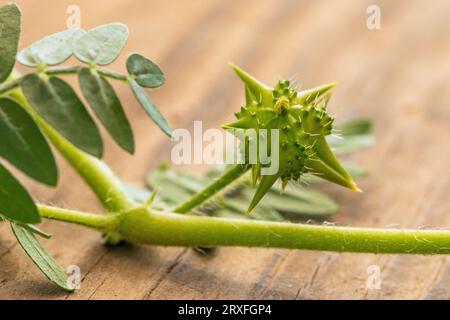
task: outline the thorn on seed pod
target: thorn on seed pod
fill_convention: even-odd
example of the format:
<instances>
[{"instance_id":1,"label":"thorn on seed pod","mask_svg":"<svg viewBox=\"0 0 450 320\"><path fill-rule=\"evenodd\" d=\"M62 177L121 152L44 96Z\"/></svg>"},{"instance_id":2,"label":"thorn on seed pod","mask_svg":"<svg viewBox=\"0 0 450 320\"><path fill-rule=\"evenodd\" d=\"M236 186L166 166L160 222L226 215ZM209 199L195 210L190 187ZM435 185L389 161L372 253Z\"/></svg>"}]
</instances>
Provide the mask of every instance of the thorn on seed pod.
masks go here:
<instances>
[{"instance_id":1,"label":"thorn on seed pod","mask_svg":"<svg viewBox=\"0 0 450 320\"><path fill-rule=\"evenodd\" d=\"M311 134L308 132L304 132L301 134L301 138L303 139L307 139L311 137Z\"/></svg>"},{"instance_id":2,"label":"thorn on seed pod","mask_svg":"<svg viewBox=\"0 0 450 320\"><path fill-rule=\"evenodd\" d=\"M289 181L286 179L287 180L283 180L281 186L281 191L284 192L287 186Z\"/></svg>"},{"instance_id":3,"label":"thorn on seed pod","mask_svg":"<svg viewBox=\"0 0 450 320\"><path fill-rule=\"evenodd\" d=\"M155 199L157 194L157 192L153 192L149 198L146 202L147 207L148 206L151 206Z\"/></svg>"}]
</instances>

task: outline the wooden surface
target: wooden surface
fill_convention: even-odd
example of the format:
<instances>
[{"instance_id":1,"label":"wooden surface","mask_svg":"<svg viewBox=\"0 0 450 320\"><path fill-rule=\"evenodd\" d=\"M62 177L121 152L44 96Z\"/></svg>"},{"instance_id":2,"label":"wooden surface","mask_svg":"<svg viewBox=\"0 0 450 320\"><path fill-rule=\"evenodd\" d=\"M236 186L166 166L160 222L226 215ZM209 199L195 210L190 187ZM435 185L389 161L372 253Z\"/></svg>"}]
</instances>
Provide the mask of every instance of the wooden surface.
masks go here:
<instances>
[{"instance_id":1,"label":"wooden surface","mask_svg":"<svg viewBox=\"0 0 450 320\"><path fill-rule=\"evenodd\" d=\"M167 76L167 85L153 92L154 99L174 127L191 128L193 120L204 120L204 127L215 127L231 118L243 100L241 84L226 64L231 60L266 82L273 83L280 77L294 77L304 88L335 80L339 82L330 109L340 120L367 115L375 120L377 143L373 148L352 156L352 160L370 170L371 175L359 182L365 193L357 194L334 187L326 187L342 206L341 212L333 218L336 224L357 226L446 227L450 224L449 174L450 94L448 81L450 76L450 37L449 1L244 1L125 1L113 0L107 1L78 0L84 29L107 22L120 21L129 25L131 36L125 51L137 51L149 56L161 65ZM45 246L63 266L78 265L82 272L82 288L74 294L66 295L46 280L25 255L5 225L0 226L0 298L39 299L204 299L259 299L407 299L450 298L450 264L447 256L410 256L359 254L339 254L320 252L235 248L221 248L211 257L199 256L189 249L136 246L128 245L110 249L103 246L97 233L75 226L54 222L44 222L42 227L54 235L52 240L44 241ZM171 143L140 110L126 87L118 86L118 90L129 115L138 139L136 156L132 157L122 152L108 140L106 160L125 181L143 185L146 172L170 156ZM47 34L65 29L66 7L74 1L19 1L24 13L22 46ZM95 211L100 210L99 204L71 169L60 160L61 180L58 189L48 189L26 180L38 200L73 208ZM375 2L381 7L382 29L370 31L366 26L366 7ZM366 289L367 269L370 265L380 266L382 282L380 290ZM123 71L125 54L113 66Z\"/></svg>"}]
</instances>

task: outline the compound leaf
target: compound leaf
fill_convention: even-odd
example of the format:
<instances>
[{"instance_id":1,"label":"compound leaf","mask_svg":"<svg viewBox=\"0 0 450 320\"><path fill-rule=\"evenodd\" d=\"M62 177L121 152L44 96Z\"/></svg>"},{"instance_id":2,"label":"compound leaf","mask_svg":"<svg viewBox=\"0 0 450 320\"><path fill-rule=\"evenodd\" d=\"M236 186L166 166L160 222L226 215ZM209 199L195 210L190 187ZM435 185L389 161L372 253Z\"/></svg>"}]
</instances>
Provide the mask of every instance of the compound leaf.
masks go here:
<instances>
[{"instance_id":1,"label":"compound leaf","mask_svg":"<svg viewBox=\"0 0 450 320\"><path fill-rule=\"evenodd\" d=\"M370 134L372 130L372 126L373 126L372 122L370 119L362 118L358 118L346 122L338 126L336 129L339 134L344 137L361 134Z\"/></svg>"},{"instance_id":2,"label":"compound leaf","mask_svg":"<svg viewBox=\"0 0 450 320\"><path fill-rule=\"evenodd\" d=\"M21 12L17 5L12 3L10 4L6 4L0 7L0 83L6 80L10 74L14 66L17 52L21 26Z\"/></svg>"},{"instance_id":3,"label":"compound leaf","mask_svg":"<svg viewBox=\"0 0 450 320\"><path fill-rule=\"evenodd\" d=\"M82 92L91 107L104 126L113 138L122 148L130 153L134 153L134 140L132 130L124 111L120 101L112 87L103 76L98 75L96 72L92 71L88 68L82 68L79 72L79 81Z\"/></svg>"},{"instance_id":4,"label":"compound leaf","mask_svg":"<svg viewBox=\"0 0 450 320\"><path fill-rule=\"evenodd\" d=\"M298 186L292 185L288 185L284 192L281 195L279 189L273 187L267 195L267 199L263 199L263 203L270 205L273 208L279 211L313 216L316 215L328 215L338 211L338 206L336 202L328 196L319 191Z\"/></svg>"},{"instance_id":5,"label":"compound leaf","mask_svg":"<svg viewBox=\"0 0 450 320\"><path fill-rule=\"evenodd\" d=\"M83 35L86 31L79 29L69 29L64 31L50 35L32 44L18 53L17 60L22 64L31 67L35 67L40 64L51 65L56 65L61 63L68 59L72 54L72 45L73 41Z\"/></svg>"},{"instance_id":6,"label":"compound leaf","mask_svg":"<svg viewBox=\"0 0 450 320\"><path fill-rule=\"evenodd\" d=\"M140 104L144 109L150 116L155 123L161 128L164 133L170 137L172 136L172 131L169 125L166 120L160 112L156 106L140 85L133 79L129 76L128 81L130 86L136 98Z\"/></svg>"},{"instance_id":7,"label":"compound leaf","mask_svg":"<svg viewBox=\"0 0 450 320\"><path fill-rule=\"evenodd\" d=\"M37 208L29 194L24 188L10 172L0 164L0 214L6 218L12 220L24 223L39 223L41 219Z\"/></svg>"},{"instance_id":8,"label":"compound leaf","mask_svg":"<svg viewBox=\"0 0 450 320\"><path fill-rule=\"evenodd\" d=\"M95 123L74 91L66 82L59 78L55 77L51 77L44 79L36 74L28 74L20 84L27 99L40 116L77 147L86 152L92 155L100 158L103 153L103 143L98 129Z\"/></svg>"},{"instance_id":9,"label":"compound leaf","mask_svg":"<svg viewBox=\"0 0 450 320\"><path fill-rule=\"evenodd\" d=\"M164 84L165 78L163 73L160 67L150 60L139 54L135 53L129 56L127 60L127 69L130 75L132 75L136 81L140 86L150 88L154 88L159 87Z\"/></svg>"},{"instance_id":10,"label":"compound leaf","mask_svg":"<svg viewBox=\"0 0 450 320\"><path fill-rule=\"evenodd\" d=\"M58 174L56 164L50 148L46 140L30 115L16 102L7 98L0 98L0 135L2 139L0 146L0 156L6 159L19 169L37 181L53 186L57 184Z\"/></svg>"},{"instance_id":11,"label":"compound leaf","mask_svg":"<svg viewBox=\"0 0 450 320\"><path fill-rule=\"evenodd\" d=\"M371 132L372 130L372 122L367 119L356 119L347 122L337 127L336 130L337 135L333 135L327 136L327 140L334 153L339 155L351 153L370 146L374 143L375 139Z\"/></svg>"},{"instance_id":12,"label":"compound leaf","mask_svg":"<svg viewBox=\"0 0 450 320\"><path fill-rule=\"evenodd\" d=\"M113 62L118 56L125 45L128 38L128 29L125 24L117 23L112 23L110 24L102 25L90 30L75 41L73 45L74 55L81 61L88 63L93 62L100 65L107 65Z\"/></svg>"},{"instance_id":13,"label":"compound leaf","mask_svg":"<svg viewBox=\"0 0 450 320\"><path fill-rule=\"evenodd\" d=\"M13 232L21 246L27 254L48 279L66 291L72 292L74 289L69 286L66 275L58 264L48 253L42 246L33 234L33 233L21 226L14 223L11 224Z\"/></svg>"}]
</instances>

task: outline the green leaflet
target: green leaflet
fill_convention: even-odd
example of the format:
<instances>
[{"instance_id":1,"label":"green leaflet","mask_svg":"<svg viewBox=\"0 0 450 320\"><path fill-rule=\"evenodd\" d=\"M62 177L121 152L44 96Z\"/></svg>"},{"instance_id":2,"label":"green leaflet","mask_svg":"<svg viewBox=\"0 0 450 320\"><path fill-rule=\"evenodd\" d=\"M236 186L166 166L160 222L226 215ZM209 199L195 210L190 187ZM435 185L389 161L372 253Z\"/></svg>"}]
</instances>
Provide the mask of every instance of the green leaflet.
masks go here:
<instances>
[{"instance_id":1,"label":"green leaflet","mask_svg":"<svg viewBox=\"0 0 450 320\"><path fill-rule=\"evenodd\" d=\"M42 230L35 225L30 224L16 223L18 225L26 229L32 233L38 235L42 237L42 238L49 239L53 236L52 235Z\"/></svg>"},{"instance_id":2,"label":"green leaflet","mask_svg":"<svg viewBox=\"0 0 450 320\"><path fill-rule=\"evenodd\" d=\"M157 192L157 198L162 200L170 206L165 205L168 208L185 200L186 200L196 192L194 189L199 185L193 178L192 180L192 185L188 186L185 184L179 182L183 180L179 180L173 176L177 173L169 169L159 169L151 172L148 177L148 182L154 191Z\"/></svg>"},{"instance_id":3,"label":"green leaflet","mask_svg":"<svg viewBox=\"0 0 450 320\"><path fill-rule=\"evenodd\" d=\"M355 177L364 177L368 175L367 170L359 166L352 163L344 162L342 164L349 174L350 174Z\"/></svg>"},{"instance_id":4,"label":"green leaflet","mask_svg":"<svg viewBox=\"0 0 450 320\"><path fill-rule=\"evenodd\" d=\"M88 63L93 62L99 65L107 65L113 62L119 55L125 45L128 38L128 29L126 25L119 23L112 23L110 24L102 25L90 30L75 41L73 45L74 55L81 61Z\"/></svg>"},{"instance_id":5,"label":"green leaflet","mask_svg":"<svg viewBox=\"0 0 450 320\"><path fill-rule=\"evenodd\" d=\"M124 189L129 197L134 201L137 203L144 203L149 199L152 197L153 193L148 190L149 189L139 187L134 185L124 184Z\"/></svg>"},{"instance_id":6,"label":"green leaflet","mask_svg":"<svg viewBox=\"0 0 450 320\"><path fill-rule=\"evenodd\" d=\"M159 87L163 85L165 81L164 75L159 66L150 60L139 54L135 53L129 56L127 60L127 69L129 73L136 81L140 86L150 88L154 88Z\"/></svg>"},{"instance_id":7,"label":"green leaflet","mask_svg":"<svg viewBox=\"0 0 450 320\"><path fill-rule=\"evenodd\" d=\"M230 194L203 206L200 211L213 216L223 217L244 218L272 221L284 221L286 217L295 218L326 216L337 211L338 205L326 195L318 191L304 188L296 185L290 186L281 194L278 187L273 186L266 196L250 215L244 215L256 189L248 184L244 184ZM212 182L222 171L214 171L202 176L180 171L176 171L163 167L151 172L148 178L149 186L158 193L156 204L166 209L170 208L186 200ZM135 199L141 199L137 202L143 202L151 195L147 191L134 187L128 189ZM161 199L166 205L160 204Z\"/></svg>"},{"instance_id":8,"label":"green leaflet","mask_svg":"<svg viewBox=\"0 0 450 320\"><path fill-rule=\"evenodd\" d=\"M82 68L78 73L80 86L84 96L95 113L109 133L118 144L120 146L127 151L132 154L134 153L134 139L131 127L123 109L122 105L113 88L104 77L99 75L88 68Z\"/></svg>"},{"instance_id":9,"label":"green leaflet","mask_svg":"<svg viewBox=\"0 0 450 320\"><path fill-rule=\"evenodd\" d=\"M328 215L338 210L338 206L332 199L320 192L315 190L297 187L288 186L283 193L280 194L280 191L273 188L268 192L262 203L270 204L272 208L282 212L296 212L302 215ZM246 195L250 198L253 191L246 191Z\"/></svg>"},{"instance_id":10,"label":"green leaflet","mask_svg":"<svg viewBox=\"0 0 450 320\"><path fill-rule=\"evenodd\" d=\"M360 118L362 119L356 119L348 121L336 127L336 129L340 135L345 137L354 135L363 134L369 134L372 130L372 121L369 119Z\"/></svg>"},{"instance_id":11,"label":"green leaflet","mask_svg":"<svg viewBox=\"0 0 450 320\"><path fill-rule=\"evenodd\" d=\"M25 228L12 222L11 226L14 234L20 244L27 254L48 279L63 289L70 292L74 291L74 289L68 286L66 275L54 259L50 256L31 232Z\"/></svg>"},{"instance_id":12,"label":"green leaflet","mask_svg":"<svg viewBox=\"0 0 450 320\"><path fill-rule=\"evenodd\" d=\"M337 127L336 130L337 135L332 135L327 137L327 141L328 141L334 153L339 155L351 153L360 149L371 146L374 142L374 138L371 134L372 124L370 120L366 119L356 119L358 120L349 121L340 126Z\"/></svg>"},{"instance_id":13,"label":"green leaflet","mask_svg":"<svg viewBox=\"0 0 450 320\"><path fill-rule=\"evenodd\" d=\"M245 214L251 197L247 197L244 192L248 188L243 188L243 190L238 194L226 196L219 205L224 208L214 209L211 213L211 215L216 216L226 216L226 211L235 215L235 218L246 219L250 219L270 221L284 221L286 220L281 213L274 208L270 205L262 205L252 211L251 215Z\"/></svg>"},{"instance_id":14,"label":"green leaflet","mask_svg":"<svg viewBox=\"0 0 450 320\"><path fill-rule=\"evenodd\" d=\"M0 7L0 83L6 80L10 74L14 66L17 52L21 26L21 13L17 5L12 3L10 4L6 4Z\"/></svg>"},{"instance_id":15,"label":"green leaflet","mask_svg":"<svg viewBox=\"0 0 450 320\"><path fill-rule=\"evenodd\" d=\"M331 148L335 154L339 155L348 154L361 149L371 146L374 142L374 137L369 134L354 134L356 135L346 136L345 139L341 139L335 136L329 136L327 140L329 143Z\"/></svg>"},{"instance_id":16,"label":"green leaflet","mask_svg":"<svg viewBox=\"0 0 450 320\"><path fill-rule=\"evenodd\" d=\"M73 90L66 82L61 79L56 77L51 77L45 80L36 74L29 74L23 80L21 84L24 93L27 99L40 116L77 147L86 152L94 156L101 158L103 151L103 143L98 128L81 101Z\"/></svg>"},{"instance_id":17,"label":"green leaflet","mask_svg":"<svg viewBox=\"0 0 450 320\"><path fill-rule=\"evenodd\" d=\"M164 133L170 137L172 136L172 131L169 125L154 103L146 93L145 91L133 78L129 77L128 80L130 86L136 98L140 104L150 116L155 123L161 128Z\"/></svg>"},{"instance_id":18,"label":"green leaflet","mask_svg":"<svg viewBox=\"0 0 450 320\"><path fill-rule=\"evenodd\" d=\"M50 35L32 44L26 48L20 51L17 57L17 61L24 65L31 67L35 67L40 64L51 65L56 65L61 63L68 59L72 54L72 42L76 39L83 35L86 31L79 29L73 30L72 28L64 31Z\"/></svg>"},{"instance_id":19,"label":"green leaflet","mask_svg":"<svg viewBox=\"0 0 450 320\"><path fill-rule=\"evenodd\" d=\"M26 174L38 181L53 186L57 185L58 175L56 164L50 148L46 140L30 115L16 102L7 98L0 98L0 135L2 139L0 146L0 155Z\"/></svg>"},{"instance_id":20,"label":"green leaflet","mask_svg":"<svg viewBox=\"0 0 450 320\"><path fill-rule=\"evenodd\" d=\"M0 163L0 214L8 219L24 223L30 223L32 224L40 222L40 217L38 210L29 194L10 172L9 173Z\"/></svg>"},{"instance_id":21,"label":"green leaflet","mask_svg":"<svg viewBox=\"0 0 450 320\"><path fill-rule=\"evenodd\" d=\"M281 211L292 212L300 211L304 214L317 215L328 215L337 211L339 208L338 204L331 198L327 195L317 190L304 187L298 184L290 184L282 193L283 197L277 201L272 203L270 198L266 201L276 208ZM281 192L277 189L273 188L269 193L269 197L276 193L277 195Z\"/></svg>"}]
</instances>

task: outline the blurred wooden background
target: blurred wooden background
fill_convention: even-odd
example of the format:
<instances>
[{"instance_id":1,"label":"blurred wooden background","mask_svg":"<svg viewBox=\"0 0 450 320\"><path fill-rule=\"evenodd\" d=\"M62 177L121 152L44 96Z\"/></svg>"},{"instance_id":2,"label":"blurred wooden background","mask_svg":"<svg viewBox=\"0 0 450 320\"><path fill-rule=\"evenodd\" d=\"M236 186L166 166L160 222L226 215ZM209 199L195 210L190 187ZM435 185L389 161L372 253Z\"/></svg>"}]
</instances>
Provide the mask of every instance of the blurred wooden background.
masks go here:
<instances>
[{"instance_id":1,"label":"blurred wooden background","mask_svg":"<svg viewBox=\"0 0 450 320\"><path fill-rule=\"evenodd\" d=\"M366 116L375 119L377 142L373 148L353 156L353 160L371 171L371 175L359 182L365 193L356 194L333 187L327 188L343 207L334 220L338 225L418 227L447 227L450 223L449 177L450 93L449 89L450 66L450 1L296 1L292 0L270 1L215 1L211 0L179 1L120 0L100 1L84 0L42 1L20 0L24 19L21 47L49 34L66 28L67 6L75 4L81 8L82 27L87 29L103 23L118 21L126 23L130 29L130 40L124 52L137 51L150 57L161 65L168 79L165 86L151 93L173 127L191 128L193 120L204 120L204 126L215 127L231 118L243 100L241 83L230 70L226 62L233 61L269 84L281 77L295 77L304 88L332 81L339 82L330 108L339 119ZM25 255L5 225L0 226L0 298L93 299L212 299L221 298L280 299L405 299L450 298L450 264L447 256L433 257L335 253L238 248L221 248L211 257L199 256L189 249L136 246L104 247L97 233L80 227L47 221L42 227L55 236L44 245L63 266L78 265L82 272L82 289L68 296L49 283ZM132 157L119 150L108 138L106 160L125 181L143 185L146 172L170 156L171 143L143 113L125 86L117 86L138 139L136 156ZM61 180L58 189L48 189L24 179L39 200L73 208L95 211L100 209L97 202L73 171L60 160ZM381 30L369 30L366 26L368 4L378 4L381 9ZM367 290L367 268L371 265L380 266L382 281L380 290ZM123 72L126 53L113 66Z\"/></svg>"}]
</instances>

